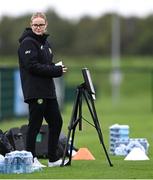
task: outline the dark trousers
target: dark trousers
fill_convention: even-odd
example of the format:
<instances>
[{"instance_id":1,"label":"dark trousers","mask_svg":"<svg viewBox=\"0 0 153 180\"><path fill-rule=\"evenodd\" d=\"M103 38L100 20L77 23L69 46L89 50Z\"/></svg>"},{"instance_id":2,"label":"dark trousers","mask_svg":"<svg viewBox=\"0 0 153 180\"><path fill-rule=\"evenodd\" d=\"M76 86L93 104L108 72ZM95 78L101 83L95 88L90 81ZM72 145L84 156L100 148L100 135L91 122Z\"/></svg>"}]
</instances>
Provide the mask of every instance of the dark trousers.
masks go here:
<instances>
[{"instance_id":1,"label":"dark trousers","mask_svg":"<svg viewBox=\"0 0 153 180\"><path fill-rule=\"evenodd\" d=\"M37 134L38 134L42 124L44 118L48 124L49 137L48 138L48 153L49 161L55 161L59 158L56 155L56 153L59 137L61 131L62 125L62 119L58 104L57 100L55 99L42 99L44 100L33 99L28 102L29 106L29 121L27 134L26 141L26 150L31 152L33 155L34 158L36 156L35 149L36 140Z\"/></svg>"}]
</instances>

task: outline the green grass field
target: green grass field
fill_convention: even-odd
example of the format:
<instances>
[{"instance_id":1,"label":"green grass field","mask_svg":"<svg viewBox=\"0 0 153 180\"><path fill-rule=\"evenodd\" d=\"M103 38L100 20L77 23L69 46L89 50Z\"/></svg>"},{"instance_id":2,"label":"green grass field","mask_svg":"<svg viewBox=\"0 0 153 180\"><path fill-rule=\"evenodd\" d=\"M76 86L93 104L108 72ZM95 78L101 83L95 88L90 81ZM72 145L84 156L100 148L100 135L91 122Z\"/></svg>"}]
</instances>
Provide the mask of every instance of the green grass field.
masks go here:
<instances>
[{"instance_id":1,"label":"green grass field","mask_svg":"<svg viewBox=\"0 0 153 180\"><path fill-rule=\"evenodd\" d=\"M74 179L153 179L153 126L152 87L152 76L150 72L123 72L123 77L120 89L120 97L112 102L111 86L109 80L109 73L103 73L101 69L104 67L110 67L109 61L101 61L98 60L91 63L90 66L94 84L95 83L97 95L97 99L95 103L97 114L100 122L104 140L108 152L109 154L109 127L115 123L129 125L130 129L130 138L147 138L149 145L148 157L151 159L147 161L125 161L123 156L115 156L108 154L114 166L110 167L104 152L103 148L98 139L96 130L90 125L83 120L83 131L76 130L75 142L75 146L79 148L84 147L88 148L95 158L95 160L89 161L78 160L80 161L73 160L71 166L66 167L44 168L42 171L29 174L0 174L0 179ZM67 87L70 84L75 87L82 81L80 70L81 65L75 64L75 59L71 64L70 69L65 78ZM135 62L133 60L134 58L129 61L125 60L122 65L122 67L129 67L152 68L152 61L150 58L146 59L137 58ZM67 127L69 123L73 106L74 95L72 100L64 104L62 114L64 122L63 130L67 135ZM6 130L12 127L19 127L27 122L27 118L21 119L14 119L2 121L0 124L1 130ZM92 123L92 119L85 103L83 105L83 117ZM41 159L41 162L47 165L47 159ZM83 60L83 64L89 64L87 60ZM76 70L72 72L71 67ZM93 63L97 69L93 67Z\"/></svg>"}]
</instances>

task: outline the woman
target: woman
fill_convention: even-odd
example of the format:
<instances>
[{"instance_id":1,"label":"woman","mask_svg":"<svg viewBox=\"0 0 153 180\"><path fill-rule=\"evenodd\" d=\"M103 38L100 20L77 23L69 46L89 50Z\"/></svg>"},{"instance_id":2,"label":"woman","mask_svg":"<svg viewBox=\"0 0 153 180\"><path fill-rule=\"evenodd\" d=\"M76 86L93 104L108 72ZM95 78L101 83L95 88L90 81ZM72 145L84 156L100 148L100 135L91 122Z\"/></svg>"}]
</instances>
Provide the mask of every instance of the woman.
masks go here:
<instances>
[{"instance_id":1,"label":"woman","mask_svg":"<svg viewBox=\"0 0 153 180\"><path fill-rule=\"evenodd\" d=\"M30 28L26 28L19 40L20 44L18 51L20 72L22 88L24 97L24 101L29 104L29 119L27 135L26 140L26 150L32 152L34 159L34 166L38 166L45 167L38 160L36 156L35 149L36 137L41 127L44 118L48 124L49 133L48 144L48 155L49 159L48 164L49 167L60 166L62 160L57 157L56 153L58 141L62 126L62 119L57 100L53 78L62 76L68 69L63 65L57 65L53 63L53 54L50 45L47 40L48 34L46 34L46 31L48 24L45 14L39 12L34 14L31 18Z\"/></svg>"}]
</instances>

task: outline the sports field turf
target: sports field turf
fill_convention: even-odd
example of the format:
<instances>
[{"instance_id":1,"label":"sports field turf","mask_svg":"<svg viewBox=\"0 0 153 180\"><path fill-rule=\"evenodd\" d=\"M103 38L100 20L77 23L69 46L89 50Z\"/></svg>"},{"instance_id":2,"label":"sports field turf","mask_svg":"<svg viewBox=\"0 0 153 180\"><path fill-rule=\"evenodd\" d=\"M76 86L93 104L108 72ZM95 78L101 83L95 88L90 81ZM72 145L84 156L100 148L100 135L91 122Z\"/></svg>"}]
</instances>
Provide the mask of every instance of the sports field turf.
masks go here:
<instances>
[{"instance_id":1,"label":"sports field turf","mask_svg":"<svg viewBox=\"0 0 153 180\"><path fill-rule=\"evenodd\" d=\"M115 156L108 154L114 166L110 167L104 152L103 148L98 139L97 133L95 129L85 121L83 121L83 127L82 131L76 130L75 142L75 146L79 148L84 147L88 148L95 158L96 159L87 161L83 160L73 160L71 166L66 167L44 168L42 171L29 174L0 174L0 178L5 179L54 179L153 179L153 115L152 78L151 72L137 71L127 71L123 73L123 80L120 88L120 97L112 103L111 87L108 74L101 71L92 69L92 74L93 80L96 86L97 98L95 102L96 109L101 127L105 145L109 154L109 127L115 123L129 125L130 129L130 138L147 138L149 143L148 156L150 160L144 161L125 161L123 156ZM69 102L65 102L62 113L64 123L63 132L67 134L67 127L70 121L74 97L75 99L75 93ZM22 119L14 119L7 121L2 121L0 124L1 129L6 130L12 127L20 126L23 124L27 123L26 118ZM69 85L70 78L73 87L82 81L80 71L75 70L74 73L70 70L69 75L66 76L67 82L66 86ZM83 117L92 123L92 119L85 103L83 105ZM47 165L47 159L40 159L41 162ZM142 62L139 63L141 67Z\"/></svg>"}]
</instances>

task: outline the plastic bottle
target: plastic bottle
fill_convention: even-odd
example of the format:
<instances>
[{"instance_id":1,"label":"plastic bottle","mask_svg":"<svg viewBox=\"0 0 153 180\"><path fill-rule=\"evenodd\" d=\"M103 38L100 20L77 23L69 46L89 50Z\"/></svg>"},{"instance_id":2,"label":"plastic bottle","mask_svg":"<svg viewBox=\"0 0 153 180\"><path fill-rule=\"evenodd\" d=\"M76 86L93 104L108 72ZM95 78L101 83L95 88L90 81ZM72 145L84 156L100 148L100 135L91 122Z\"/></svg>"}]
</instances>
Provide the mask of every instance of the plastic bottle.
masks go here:
<instances>
[{"instance_id":1,"label":"plastic bottle","mask_svg":"<svg viewBox=\"0 0 153 180\"><path fill-rule=\"evenodd\" d=\"M23 155L22 163L23 173L31 173L32 171L33 157L31 152L26 151L22 151Z\"/></svg>"},{"instance_id":2,"label":"plastic bottle","mask_svg":"<svg viewBox=\"0 0 153 180\"><path fill-rule=\"evenodd\" d=\"M5 164L5 168L4 172L7 174L12 173L12 155L9 153L8 152L5 156L4 162Z\"/></svg>"},{"instance_id":3,"label":"plastic bottle","mask_svg":"<svg viewBox=\"0 0 153 180\"><path fill-rule=\"evenodd\" d=\"M5 165L4 167L5 163L4 160L4 156L0 154L0 173L5 173Z\"/></svg>"},{"instance_id":4,"label":"plastic bottle","mask_svg":"<svg viewBox=\"0 0 153 180\"><path fill-rule=\"evenodd\" d=\"M10 153L7 153L5 156L4 162L5 166L4 165L5 169L5 173L9 174L12 173L20 174L21 173L30 173L35 171L39 171L43 169L39 167L33 167L33 157L31 152L25 151L14 151Z\"/></svg>"}]
</instances>

